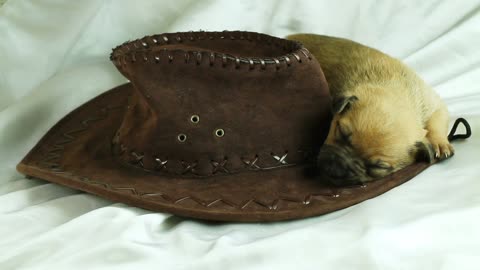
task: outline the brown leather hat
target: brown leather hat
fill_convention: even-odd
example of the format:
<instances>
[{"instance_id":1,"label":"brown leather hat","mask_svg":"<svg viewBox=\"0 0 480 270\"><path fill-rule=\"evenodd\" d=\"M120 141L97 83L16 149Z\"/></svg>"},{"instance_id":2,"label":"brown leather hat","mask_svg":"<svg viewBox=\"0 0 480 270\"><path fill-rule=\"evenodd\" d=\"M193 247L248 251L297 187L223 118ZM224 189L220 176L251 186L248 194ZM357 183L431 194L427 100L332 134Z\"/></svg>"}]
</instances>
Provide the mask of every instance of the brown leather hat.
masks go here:
<instances>
[{"instance_id":1,"label":"brown leather hat","mask_svg":"<svg viewBox=\"0 0 480 270\"><path fill-rule=\"evenodd\" d=\"M155 35L126 43L114 49L111 58L118 70L132 82L113 89L84 104L66 116L49 131L17 167L20 172L91 193L113 200L148 209L203 219L237 221L267 221L291 219L312 216L344 208L380 194L406 181L425 168L427 164L419 163L386 178L363 186L342 188L334 187L308 173L308 169L328 131L330 120L330 100L327 84L319 64L300 43L257 33L245 32L190 32Z\"/></svg>"}]
</instances>

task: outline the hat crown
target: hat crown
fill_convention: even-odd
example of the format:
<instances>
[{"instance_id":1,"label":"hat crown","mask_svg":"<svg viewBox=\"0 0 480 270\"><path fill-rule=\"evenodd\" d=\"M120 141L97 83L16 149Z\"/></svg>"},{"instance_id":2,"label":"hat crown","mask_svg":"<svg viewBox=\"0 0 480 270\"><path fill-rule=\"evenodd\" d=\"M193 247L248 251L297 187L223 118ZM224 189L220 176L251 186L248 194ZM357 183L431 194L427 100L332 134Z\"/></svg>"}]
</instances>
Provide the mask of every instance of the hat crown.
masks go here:
<instances>
[{"instance_id":1,"label":"hat crown","mask_svg":"<svg viewBox=\"0 0 480 270\"><path fill-rule=\"evenodd\" d=\"M329 126L329 96L327 84L319 64L300 43L257 33L256 32L198 32L170 33L146 37L121 45L113 50L111 59L122 74L130 80L134 88L123 121L114 139L114 153L118 161L155 173L201 177L255 170L266 170L298 165L306 163L311 152L319 148L326 136Z\"/></svg>"}]
</instances>

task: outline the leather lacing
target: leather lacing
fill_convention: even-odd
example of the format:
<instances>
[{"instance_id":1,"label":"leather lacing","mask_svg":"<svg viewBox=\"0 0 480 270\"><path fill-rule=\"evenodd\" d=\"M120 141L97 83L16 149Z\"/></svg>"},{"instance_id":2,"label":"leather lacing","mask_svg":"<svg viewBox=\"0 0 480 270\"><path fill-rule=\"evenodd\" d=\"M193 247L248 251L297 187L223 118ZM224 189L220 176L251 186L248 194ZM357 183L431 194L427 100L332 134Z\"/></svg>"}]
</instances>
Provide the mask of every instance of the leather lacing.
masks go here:
<instances>
[{"instance_id":1,"label":"leather lacing","mask_svg":"<svg viewBox=\"0 0 480 270\"><path fill-rule=\"evenodd\" d=\"M274 163L266 166L260 165L260 156L258 153L251 158L243 157L238 157L242 164L240 167L227 168L229 158L225 156L222 160L210 160L211 169L210 172L205 173L201 173L195 170L200 161L172 160L175 162L181 161L182 169L173 171L168 167L170 159L167 157L162 158L157 155L150 157L146 157L144 153L133 150L128 150L126 146L119 144L119 155L129 155L128 162L119 161L128 166L133 166L152 173L158 173L170 175L180 175L200 177L208 177L220 174L235 174L248 171L262 171L275 169L295 166L300 164L287 161L288 151L285 151L281 154L270 153L270 155L261 155L266 157L269 156ZM144 158L151 158L156 162L154 168L146 168L144 165ZM304 162L309 163L306 161L313 157L310 152L302 151L298 151L304 153ZM272 163L269 160L268 163Z\"/></svg>"},{"instance_id":2,"label":"leather lacing","mask_svg":"<svg viewBox=\"0 0 480 270\"><path fill-rule=\"evenodd\" d=\"M224 68L230 63L234 63L235 69L239 69L243 65L247 65L249 70L254 70L258 65L261 70L265 70L268 65L274 65L277 71L283 66L290 67L293 63L292 58L298 63L302 63L302 58L309 60L313 59L310 52L297 41L292 41L252 32L242 32L238 31L232 32L202 32L174 33L170 33L159 35L147 36L133 41L129 41L113 49L110 59L120 66L126 66L128 62L137 62L140 58L146 63L161 63L161 59L166 58L168 63L174 62L176 52L180 52L184 63L190 63L192 57L197 65L201 64L204 57L208 58L207 64L211 67L215 65L217 58L221 59L220 66ZM205 39L225 39L227 38L233 40L261 41L273 46L282 47L286 54L276 57L240 57L225 53L221 53L209 51L196 51L177 49L164 49L159 52L152 52L149 48L156 46L186 42Z\"/></svg>"}]
</instances>

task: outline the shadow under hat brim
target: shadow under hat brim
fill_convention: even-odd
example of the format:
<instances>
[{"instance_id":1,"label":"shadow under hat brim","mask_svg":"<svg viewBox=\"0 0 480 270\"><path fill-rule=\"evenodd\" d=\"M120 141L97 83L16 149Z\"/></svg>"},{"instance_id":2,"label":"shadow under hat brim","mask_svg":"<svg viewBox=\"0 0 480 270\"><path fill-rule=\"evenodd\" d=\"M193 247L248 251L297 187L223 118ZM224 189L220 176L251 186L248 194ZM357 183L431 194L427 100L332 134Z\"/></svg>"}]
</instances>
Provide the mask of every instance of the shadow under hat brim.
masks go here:
<instances>
[{"instance_id":1,"label":"shadow under hat brim","mask_svg":"<svg viewBox=\"0 0 480 270\"><path fill-rule=\"evenodd\" d=\"M428 163L417 163L384 178L361 186L339 188L330 185L320 179L308 176L305 165L271 170L219 175L208 178L187 178L158 175L120 163L114 159L112 152L112 139L121 123L132 88L132 84L124 84L105 93L84 104L66 116L51 129L17 166L17 170L26 175L42 179L97 195L104 198L154 211L166 212L182 216L209 220L250 222L287 220L314 216L345 208L381 194L407 181L428 167Z\"/></svg>"}]
</instances>

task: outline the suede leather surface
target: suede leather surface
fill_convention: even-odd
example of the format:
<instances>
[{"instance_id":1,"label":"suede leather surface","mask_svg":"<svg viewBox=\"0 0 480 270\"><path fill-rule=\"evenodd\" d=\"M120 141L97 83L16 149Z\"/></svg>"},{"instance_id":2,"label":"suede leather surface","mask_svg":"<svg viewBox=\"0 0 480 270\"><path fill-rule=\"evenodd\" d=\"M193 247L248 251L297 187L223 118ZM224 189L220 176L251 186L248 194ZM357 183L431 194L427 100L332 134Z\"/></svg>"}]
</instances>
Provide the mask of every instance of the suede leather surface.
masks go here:
<instances>
[{"instance_id":1,"label":"suede leather surface","mask_svg":"<svg viewBox=\"0 0 480 270\"><path fill-rule=\"evenodd\" d=\"M132 83L135 89L116 141L117 157L125 162L156 173L198 176L210 176L220 173L232 173L254 169L305 164L306 156L318 150L328 131L330 99L326 82L318 62L298 43L265 35L247 32L194 32L157 35L125 44L113 50L112 59L118 68ZM196 124L191 121L191 116L198 116L200 120ZM215 130L221 130L225 133L222 137L216 136ZM180 142L177 137L182 134L186 136L185 142Z\"/></svg>"},{"instance_id":2,"label":"suede leather surface","mask_svg":"<svg viewBox=\"0 0 480 270\"><path fill-rule=\"evenodd\" d=\"M17 167L20 172L91 193L113 200L156 211L164 211L179 215L203 219L246 222L284 220L318 215L347 207L380 194L408 180L428 166L424 163L418 163L385 178L362 186L340 188L331 186L308 172L312 157L321 145L328 130L330 117L328 88L319 64L300 44L260 34L243 32L199 32L155 35L121 45L114 50L111 57L118 69L132 82L113 89L86 103L68 115L53 127ZM220 128L225 132L223 136L216 136L215 131ZM198 124L191 121L191 115L199 116ZM187 136L184 142L178 140L179 133Z\"/></svg>"}]
</instances>

